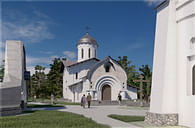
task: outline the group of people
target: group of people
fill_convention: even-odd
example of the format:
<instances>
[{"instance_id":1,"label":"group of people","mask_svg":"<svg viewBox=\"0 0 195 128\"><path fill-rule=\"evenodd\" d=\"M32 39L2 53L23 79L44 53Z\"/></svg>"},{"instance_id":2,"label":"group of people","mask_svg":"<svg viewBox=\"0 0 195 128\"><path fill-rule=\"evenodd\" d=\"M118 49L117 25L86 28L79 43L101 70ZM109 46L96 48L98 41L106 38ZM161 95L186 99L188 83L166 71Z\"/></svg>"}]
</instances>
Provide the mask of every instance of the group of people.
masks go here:
<instances>
[{"instance_id":1,"label":"group of people","mask_svg":"<svg viewBox=\"0 0 195 128\"><path fill-rule=\"evenodd\" d=\"M88 107L89 108L90 108L91 102L91 96L89 92L86 98L84 93L83 97L82 95L81 102L81 107L82 105L84 109L87 101Z\"/></svg>"},{"instance_id":2,"label":"group of people","mask_svg":"<svg viewBox=\"0 0 195 128\"><path fill-rule=\"evenodd\" d=\"M84 109L87 101L88 107L89 108L90 108L91 102L92 97L91 96L89 92L86 98L84 93L81 99L81 107L82 105ZM118 97L118 101L120 106L121 105L122 97L119 92Z\"/></svg>"}]
</instances>

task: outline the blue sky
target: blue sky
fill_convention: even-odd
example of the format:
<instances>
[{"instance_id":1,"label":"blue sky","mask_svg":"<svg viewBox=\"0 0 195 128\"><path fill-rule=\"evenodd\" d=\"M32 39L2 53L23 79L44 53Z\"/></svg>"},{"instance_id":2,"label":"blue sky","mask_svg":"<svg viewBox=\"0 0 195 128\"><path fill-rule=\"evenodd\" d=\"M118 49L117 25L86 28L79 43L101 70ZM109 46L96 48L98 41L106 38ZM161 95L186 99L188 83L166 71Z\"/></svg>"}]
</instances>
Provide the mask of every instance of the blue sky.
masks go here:
<instances>
[{"instance_id":1,"label":"blue sky","mask_svg":"<svg viewBox=\"0 0 195 128\"><path fill-rule=\"evenodd\" d=\"M93 37L98 43L98 58L102 59L109 56L117 60L119 56L127 56L138 69L143 64L149 64L152 68L153 52L154 44L156 11L152 9L157 5L157 1L153 0L152 1L122 2L70 2L60 1L56 2L52 1L46 2L29 2L31 1L23 2L13 2L15 1L1 3L2 17L2 33L1 50L3 51L5 40L21 40L25 45L27 57L27 67L31 72L35 65L39 64L48 68L52 59L56 57L65 57L71 60L77 60L77 50L76 45L78 40L85 35L86 29L85 31L86 26L89 26L89 35Z\"/></svg>"}]
</instances>

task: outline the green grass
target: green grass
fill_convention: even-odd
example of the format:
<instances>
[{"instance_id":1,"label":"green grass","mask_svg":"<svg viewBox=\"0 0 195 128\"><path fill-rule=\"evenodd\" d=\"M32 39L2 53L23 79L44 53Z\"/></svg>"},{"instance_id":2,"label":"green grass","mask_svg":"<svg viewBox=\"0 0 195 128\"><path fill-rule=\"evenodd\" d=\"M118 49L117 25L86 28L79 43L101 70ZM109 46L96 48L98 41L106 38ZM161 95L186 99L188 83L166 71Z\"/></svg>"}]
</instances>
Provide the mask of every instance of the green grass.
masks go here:
<instances>
[{"instance_id":1,"label":"green grass","mask_svg":"<svg viewBox=\"0 0 195 128\"><path fill-rule=\"evenodd\" d=\"M112 115L108 115L108 117L122 121L127 122L133 122L140 121L144 121L144 116L130 116L120 115L110 114Z\"/></svg>"},{"instance_id":2,"label":"green grass","mask_svg":"<svg viewBox=\"0 0 195 128\"><path fill-rule=\"evenodd\" d=\"M44 105L32 104L28 104L27 107L30 108L37 108L50 107L65 107L62 105Z\"/></svg>"},{"instance_id":3,"label":"green grass","mask_svg":"<svg viewBox=\"0 0 195 128\"><path fill-rule=\"evenodd\" d=\"M104 125L98 124L92 120L81 115L71 113L67 112L51 111L35 111L34 113L25 115L15 116L4 117L0 117L0 128L109 128L108 126Z\"/></svg>"}]
</instances>

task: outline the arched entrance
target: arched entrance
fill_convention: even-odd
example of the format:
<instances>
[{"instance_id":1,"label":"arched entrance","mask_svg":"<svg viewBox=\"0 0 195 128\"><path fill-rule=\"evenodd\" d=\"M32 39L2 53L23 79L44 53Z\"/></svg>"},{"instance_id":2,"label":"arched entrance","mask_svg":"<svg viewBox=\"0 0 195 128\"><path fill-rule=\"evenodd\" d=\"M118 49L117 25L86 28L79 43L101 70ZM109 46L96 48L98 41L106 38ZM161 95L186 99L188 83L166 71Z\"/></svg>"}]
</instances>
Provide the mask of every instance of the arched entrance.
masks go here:
<instances>
[{"instance_id":1,"label":"arched entrance","mask_svg":"<svg viewBox=\"0 0 195 128\"><path fill-rule=\"evenodd\" d=\"M108 85L104 85L102 89L102 100L111 100L111 87Z\"/></svg>"}]
</instances>

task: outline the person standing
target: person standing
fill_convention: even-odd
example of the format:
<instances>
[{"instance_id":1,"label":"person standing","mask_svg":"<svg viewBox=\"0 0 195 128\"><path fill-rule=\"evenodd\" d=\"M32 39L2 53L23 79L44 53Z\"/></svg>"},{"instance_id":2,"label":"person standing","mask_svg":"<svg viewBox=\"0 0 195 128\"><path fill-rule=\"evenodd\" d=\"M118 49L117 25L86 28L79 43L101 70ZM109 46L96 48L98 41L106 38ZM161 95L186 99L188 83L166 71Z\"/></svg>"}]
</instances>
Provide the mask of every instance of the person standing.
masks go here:
<instances>
[{"instance_id":1,"label":"person standing","mask_svg":"<svg viewBox=\"0 0 195 128\"><path fill-rule=\"evenodd\" d=\"M118 97L119 105L121 105L121 104L122 97L119 92Z\"/></svg>"},{"instance_id":2,"label":"person standing","mask_svg":"<svg viewBox=\"0 0 195 128\"><path fill-rule=\"evenodd\" d=\"M91 96L89 92L87 98L88 108L90 108L91 100Z\"/></svg>"},{"instance_id":3,"label":"person standing","mask_svg":"<svg viewBox=\"0 0 195 128\"><path fill-rule=\"evenodd\" d=\"M85 108L86 100L85 94L84 93L81 99L81 107L82 105L84 109Z\"/></svg>"}]
</instances>

